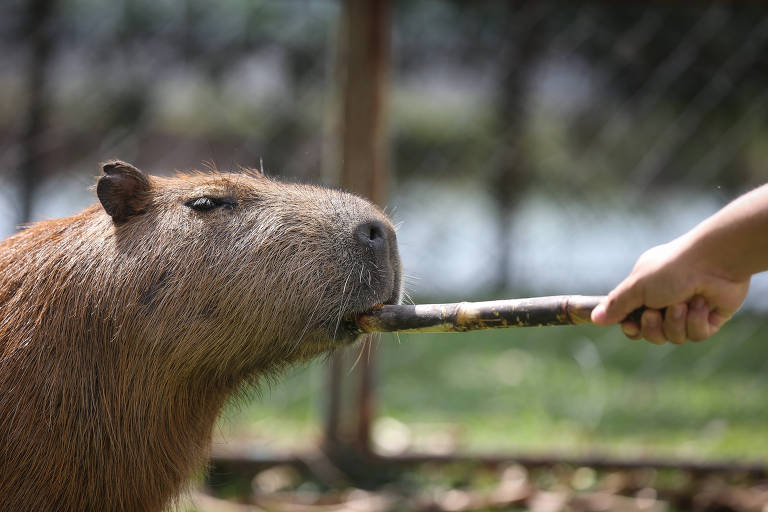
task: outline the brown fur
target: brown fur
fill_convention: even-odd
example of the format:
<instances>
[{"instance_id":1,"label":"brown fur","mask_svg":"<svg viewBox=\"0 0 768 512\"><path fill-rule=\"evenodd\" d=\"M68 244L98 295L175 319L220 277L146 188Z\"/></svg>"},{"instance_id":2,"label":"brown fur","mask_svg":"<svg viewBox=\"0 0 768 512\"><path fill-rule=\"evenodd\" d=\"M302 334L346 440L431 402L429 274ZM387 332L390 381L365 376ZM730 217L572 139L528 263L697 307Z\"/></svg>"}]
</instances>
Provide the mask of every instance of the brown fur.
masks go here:
<instances>
[{"instance_id":1,"label":"brown fur","mask_svg":"<svg viewBox=\"0 0 768 512\"><path fill-rule=\"evenodd\" d=\"M225 400L243 384L298 360L310 358L352 338L337 324L344 315L384 302L398 302L400 291L400 267L392 225L377 208L350 194L308 186L281 183L253 173L180 175L173 178L149 177L122 161L105 163L97 189L101 202L72 217L36 223L0 243L0 510L71 511L96 510L154 511L169 505L193 473L204 464L212 428ZM384 226L390 245L385 263L351 235L354 227L368 220ZM202 196L225 198L233 204L202 213L184 202Z\"/></svg>"}]
</instances>

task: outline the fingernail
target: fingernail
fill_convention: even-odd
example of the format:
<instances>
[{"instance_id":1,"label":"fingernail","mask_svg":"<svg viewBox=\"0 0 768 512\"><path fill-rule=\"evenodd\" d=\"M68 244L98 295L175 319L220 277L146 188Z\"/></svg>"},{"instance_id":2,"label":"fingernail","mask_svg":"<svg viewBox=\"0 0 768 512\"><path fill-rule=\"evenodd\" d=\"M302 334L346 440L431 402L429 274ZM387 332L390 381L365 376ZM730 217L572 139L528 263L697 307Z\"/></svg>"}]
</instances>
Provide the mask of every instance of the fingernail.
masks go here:
<instances>
[{"instance_id":1,"label":"fingernail","mask_svg":"<svg viewBox=\"0 0 768 512\"><path fill-rule=\"evenodd\" d=\"M726 317L715 311L710 314L709 318L709 322L713 327L718 328L722 326L728 319Z\"/></svg>"},{"instance_id":2,"label":"fingernail","mask_svg":"<svg viewBox=\"0 0 768 512\"><path fill-rule=\"evenodd\" d=\"M701 309L705 307L706 307L706 300L701 296L696 296L692 302L691 307L695 309Z\"/></svg>"},{"instance_id":3,"label":"fingernail","mask_svg":"<svg viewBox=\"0 0 768 512\"><path fill-rule=\"evenodd\" d=\"M622 325L622 329L623 333L627 336L637 336L640 332L638 328L633 324L629 325Z\"/></svg>"},{"instance_id":4,"label":"fingernail","mask_svg":"<svg viewBox=\"0 0 768 512\"><path fill-rule=\"evenodd\" d=\"M681 304L677 304L671 307L671 315L673 319L679 320L683 315L684 308Z\"/></svg>"},{"instance_id":5,"label":"fingernail","mask_svg":"<svg viewBox=\"0 0 768 512\"><path fill-rule=\"evenodd\" d=\"M655 314L653 315L649 314L644 316L644 320L645 324L649 327L655 327L657 324L657 318Z\"/></svg>"}]
</instances>

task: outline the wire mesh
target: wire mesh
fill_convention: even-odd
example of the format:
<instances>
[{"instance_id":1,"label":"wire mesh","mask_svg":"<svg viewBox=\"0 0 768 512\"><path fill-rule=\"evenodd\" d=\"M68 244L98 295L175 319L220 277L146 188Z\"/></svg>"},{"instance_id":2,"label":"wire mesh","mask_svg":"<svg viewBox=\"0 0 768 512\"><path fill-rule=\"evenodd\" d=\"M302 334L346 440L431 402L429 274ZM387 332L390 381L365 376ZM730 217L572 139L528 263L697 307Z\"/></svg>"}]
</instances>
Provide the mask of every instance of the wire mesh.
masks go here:
<instances>
[{"instance_id":1,"label":"wire mesh","mask_svg":"<svg viewBox=\"0 0 768 512\"><path fill-rule=\"evenodd\" d=\"M397 223L408 292L418 302L572 293L601 294L621 279L644 249L679 235L739 193L767 181L768 17L760 4L709 3L696 5L537 1L468 3L422 0L394 4L393 63L390 106L393 182L388 210ZM20 222L71 214L95 199L89 190L99 161L118 156L156 174L213 165L226 170L245 164L291 180L324 181L339 7L336 2L203 2L41 0L4 2L0 24L0 233L9 235ZM660 348L626 342L616 330L577 328L441 337L383 339L380 375L381 416L373 437L382 452L526 449L569 453L601 450L626 456L648 453L765 458L767 371L761 352L768 283L756 277L745 313L716 338L702 345ZM311 446L319 436L323 361L295 371L250 403L233 409L221 427L230 438L255 439L265 447Z\"/></svg>"}]
</instances>

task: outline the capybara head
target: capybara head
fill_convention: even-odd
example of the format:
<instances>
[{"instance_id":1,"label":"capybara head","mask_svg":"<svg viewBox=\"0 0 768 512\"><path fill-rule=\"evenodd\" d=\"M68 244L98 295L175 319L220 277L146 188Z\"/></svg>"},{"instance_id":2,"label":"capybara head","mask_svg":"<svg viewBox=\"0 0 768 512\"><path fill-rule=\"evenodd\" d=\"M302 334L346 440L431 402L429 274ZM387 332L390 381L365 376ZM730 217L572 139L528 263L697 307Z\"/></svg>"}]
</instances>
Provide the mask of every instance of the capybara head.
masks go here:
<instances>
[{"instance_id":1,"label":"capybara head","mask_svg":"<svg viewBox=\"0 0 768 512\"><path fill-rule=\"evenodd\" d=\"M393 225L379 209L355 195L306 185L281 183L254 171L180 174L174 177L150 177L126 162L105 162L96 190L100 203L72 217L36 223L0 243L0 495L7 505L22 510L156 510L166 505L203 461L213 426L224 400L244 382L354 340L355 335L345 328L344 318L382 303L398 303L401 292L401 270Z\"/></svg>"},{"instance_id":2,"label":"capybara head","mask_svg":"<svg viewBox=\"0 0 768 512\"><path fill-rule=\"evenodd\" d=\"M268 366L323 352L334 345L351 341L351 333L344 331L344 317L379 304L399 302L401 274L394 230L389 220L372 204L347 193L310 186L280 183L253 171L237 174L193 174L168 178L148 177L128 164L117 161L103 165L105 175L98 181L97 192L105 211L113 218L109 231L114 243L108 248L122 264L110 278L119 298L119 305L143 331L143 340L199 364L199 369L264 371Z\"/></svg>"}]
</instances>

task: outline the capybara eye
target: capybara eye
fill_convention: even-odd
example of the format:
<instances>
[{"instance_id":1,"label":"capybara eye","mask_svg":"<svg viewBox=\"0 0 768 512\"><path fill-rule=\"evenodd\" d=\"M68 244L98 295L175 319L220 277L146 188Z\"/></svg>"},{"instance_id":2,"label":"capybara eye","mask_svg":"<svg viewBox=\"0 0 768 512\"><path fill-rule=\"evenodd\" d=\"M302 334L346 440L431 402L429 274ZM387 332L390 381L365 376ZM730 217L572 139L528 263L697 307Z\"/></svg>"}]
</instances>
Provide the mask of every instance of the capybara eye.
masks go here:
<instances>
[{"instance_id":1,"label":"capybara eye","mask_svg":"<svg viewBox=\"0 0 768 512\"><path fill-rule=\"evenodd\" d=\"M218 198L206 196L202 196L185 201L184 205L196 211L209 211L218 208L232 209L236 204L236 200L229 198Z\"/></svg>"}]
</instances>

